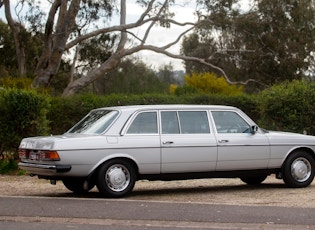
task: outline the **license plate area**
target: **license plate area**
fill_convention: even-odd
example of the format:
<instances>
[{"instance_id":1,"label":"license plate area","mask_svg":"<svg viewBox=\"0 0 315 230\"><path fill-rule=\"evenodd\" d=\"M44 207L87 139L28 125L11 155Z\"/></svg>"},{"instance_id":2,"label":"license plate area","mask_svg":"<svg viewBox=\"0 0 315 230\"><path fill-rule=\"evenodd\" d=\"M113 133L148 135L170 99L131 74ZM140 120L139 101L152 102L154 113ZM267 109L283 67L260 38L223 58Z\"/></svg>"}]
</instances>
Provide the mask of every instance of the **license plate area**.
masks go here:
<instances>
[{"instance_id":1,"label":"license plate area","mask_svg":"<svg viewBox=\"0 0 315 230\"><path fill-rule=\"evenodd\" d=\"M30 151L29 160L38 161L39 161L40 156L38 151Z\"/></svg>"}]
</instances>

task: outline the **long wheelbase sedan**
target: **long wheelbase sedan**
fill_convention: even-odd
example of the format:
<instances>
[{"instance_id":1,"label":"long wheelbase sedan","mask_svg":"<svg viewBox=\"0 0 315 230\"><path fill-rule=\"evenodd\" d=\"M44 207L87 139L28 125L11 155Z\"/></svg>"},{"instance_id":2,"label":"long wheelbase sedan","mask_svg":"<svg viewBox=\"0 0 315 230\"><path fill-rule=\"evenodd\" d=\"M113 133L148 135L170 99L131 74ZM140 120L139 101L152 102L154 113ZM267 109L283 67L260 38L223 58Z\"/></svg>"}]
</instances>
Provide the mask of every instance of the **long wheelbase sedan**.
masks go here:
<instances>
[{"instance_id":1,"label":"long wheelbase sedan","mask_svg":"<svg viewBox=\"0 0 315 230\"><path fill-rule=\"evenodd\" d=\"M299 134L267 131L258 127L247 115L237 108L228 106L176 105L138 105L101 108L93 110L65 134L57 136L23 138L19 147L20 168L25 170L32 176L50 180L53 185L59 179L70 190L76 193L86 193L96 185L99 191L107 197L123 197L131 192L137 180L145 179L152 180L170 180L208 178L239 178L247 184L259 184L265 180L268 175L275 174L277 179L282 179L288 187L298 188L305 187L312 183L314 177L315 155L315 137Z\"/></svg>"}]
</instances>

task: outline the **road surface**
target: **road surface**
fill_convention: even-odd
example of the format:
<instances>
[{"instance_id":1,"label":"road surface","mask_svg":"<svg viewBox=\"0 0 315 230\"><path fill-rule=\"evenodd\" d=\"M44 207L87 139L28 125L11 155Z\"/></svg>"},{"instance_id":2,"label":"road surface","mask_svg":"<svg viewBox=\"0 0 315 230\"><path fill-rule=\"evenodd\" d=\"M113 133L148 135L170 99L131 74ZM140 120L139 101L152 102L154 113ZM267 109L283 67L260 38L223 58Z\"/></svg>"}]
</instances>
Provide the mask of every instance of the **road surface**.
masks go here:
<instances>
[{"instance_id":1,"label":"road surface","mask_svg":"<svg viewBox=\"0 0 315 230\"><path fill-rule=\"evenodd\" d=\"M88 198L62 197L22 197L0 196L0 229L74 229L85 229L138 230L143 229L162 230L177 229L181 230L212 229L315 229L315 208L305 208L261 206L219 205L208 203L176 202L165 202L118 199Z\"/></svg>"}]
</instances>

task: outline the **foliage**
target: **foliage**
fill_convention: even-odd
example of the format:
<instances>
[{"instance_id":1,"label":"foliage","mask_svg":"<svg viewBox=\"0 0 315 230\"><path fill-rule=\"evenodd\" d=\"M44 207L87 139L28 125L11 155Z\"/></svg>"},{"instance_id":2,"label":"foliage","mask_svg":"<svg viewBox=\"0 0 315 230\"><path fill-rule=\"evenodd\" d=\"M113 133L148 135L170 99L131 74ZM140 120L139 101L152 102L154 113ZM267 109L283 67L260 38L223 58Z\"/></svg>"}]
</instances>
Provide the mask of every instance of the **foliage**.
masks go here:
<instances>
[{"instance_id":1,"label":"foliage","mask_svg":"<svg viewBox=\"0 0 315 230\"><path fill-rule=\"evenodd\" d=\"M125 58L142 51L150 51L166 55L170 57L185 59L190 58L183 55L176 54L172 49L181 39L185 34L190 32L196 25L203 21L203 17L197 17L196 22L176 21L174 7L180 7L185 8L189 3L177 4L175 0L162 2L152 0L135 2L141 9L136 12L137 21L127 22L127 9L130 5L127 0L117 1L92 0L50 1L43 5L41 1L26 0L16 2L11 9L9 0L3 2L6 12L6 19L14 42L14 46L20 70L25 63L25 48L28 43L24 42L22 30L26 30L27 38L36 38L39 42L33 57L26 59L35 63L27 69L33 72L33 87L51 87L53 82L64 86L65 77L62 73L61 64L66 57L72 64L68 83L62 94L64 97L81 92L83 88L90 87L96 80L110 76L109 72L114 70ZM171 29L175 26L184 30L174 39L167 38L162 46L154 44L148 38L152 36L154 26L159 26L165 29ZM169 68L164 70L164 79L170 81ZM114 15L121 17L113 23L108 23ZM132 88L133 94L139 88L143 88L140 80L140 87ZM162 87L156 80L151 85ZM140 29L144 29L143 33L136 33ZM138 75L138 79L142 79L144 75ZM61 79L54 81L56 77Z\"/></svg>"},{"instance_id":2,"label":"foliage","mask_svg":"<svg viewBox=\"0 0 315 230\"><path fill-rule=\"evenodd\" d=\"M30 136L44 135L48 133L48 120L45 118L49 108L49 101L46 96L40 95L35 92L31 90L5 89L0 91L0 143L1 153L5 152L8 153L16 153L17 148L22 138Z\"/></svg>"},{"instance_id":3,"label":"foliage","mask_svg":"<svg viewBox=\"0 0 315 230\"><path fill-rule=\"evenodd\" d=\"M315 135L315 127L312 120L315 116L315 82L302 81L294 80L285 82L267 89L256 95L249 95L244 93L224 95L224 94L187 93L179 95L159 94L113 94L102 96L91 94L81 94L65 98L59 97L49 97L36 93L31 90L6 89L0 90L0 134L1 152L5 151L13 156L0 161L0 173L5 172L16 167L10 160L16 158L16 150L22 138L30 136L47 135L49 129L53 135L64 133L76 123L91 110L96 108L112 106L143 104L207 104L228 105L240 108L262 127L272 130L277 130L297 132L301 133L305 130L310 134Z\"/></svg>"},{"instance_id":4,"label":"foliage","mask_svg":"<svg viewBox=\"0 0 315 230\"><path fill-rule=\"evenodd\" d=\"M23 77L19 78L5 77L4 78L0 78L0 86L4 88L8 88L23 89L31 89L31 87L32 79Z\"/></svg>"},{"instance_id":5,"label":"foliage","mask_svg":"<svg viewBox=\"0 0 315 230\"><path fill-rule=\"evenodd\" d=\"M175 94L176 90L178 87L176 84L170 84L169 89L170 94L173 95Z\"/></svg>"},{"instance_id":6,"label":"foliage","mask_svg":"<svg viewBox=\"0 0 315 230\"><path fill-rule=\"evenodd\" d=\"M146 94L136 95L116 94L112 94L104 96L100 96L93 94L83 94L81 95L77 95L65 98L59 97L55 97L51 99L51 108L47 116L50 121L51 133L55 135L64 133L68 130L92 109L103 107L128 105L147 104L218 104L235 106L240 108L254 119L257 119L257 115L255 109L255 99L247 94L235 95L231 95L191 94L178 96L165 94Z\"/></svg>"},{"instance_id":7,"label":"foliage","mask_svg":"<svg viewBox=\"0 0 315 230\"><path fill-rule=\"evenodd\" d=\"M51 107L47 117L51 124L50 128L51 130L51 134L62 134L68 130L92 109L111 106L133 105L140 104L161 104L180 103L184 103L184 99L174 96L170 96L166 94L144 94L136 95L116 94L112 94L104 96L101 96L93 94L81 94L79 95L74 95L66 98L60 97L53 97L51 100Z\"/></svg>"},{"instance_id":8,"label":"foliage","mask_svg":"<svg viewBox=\"0 0 315 230\"><path fill-rule=\"evenodd\" d=\"M314 1L305 0L299 1L290 0L290 1L273 0L251 1L249 9L244 9L243 4L235 0L218 1L214 0L198 0L200 14L206 16L210 23L202 23L195 32L186 37L183 42L181 52L186 55L205 58L205 60L216 65L224 70L231 80L238 81L244 81L248 79L254 79L262 84L248 85L245 88L253 92L257 91L257 87L260 88L287 80L298 79L302 79L309 69L315 65L313 52L315 48L314 37L315 39L315 6ZM209 71L211 68L203 66L195 62L189 61L185 61L186 73Z\"/></svg>"},{"instance_id":9,"label":"foliage","mask_svg":"<svg viewBox=\"0 0 315 230\"><path fill-rule=\"evenodd\" d=\"M194 73L190 76L186 75L185 78L185 86L182 88L185 90L181 90L181 86L176 89L176 94L179 95L182 93L191 93L211 94L232 95L237 95L242 94L243 86L229 85L223 77L218 77L213 73Z\"/></svg>"},{"instance_id":10,"label":"foliage","mask_svg":"<svg viewBox=\"0 0 315 230\"><path fill-rule=\"evenodd\" d=\"M79 58L80 63L86 63L87 71L90 69L95 67L101 64L107 60L112 54L112 53L111 49L114 47L116 36L111 37L111 36L106 34L102 34L100 35L85 41L79 46L79 55L78 60ZM80 67L84 70L86 70L84 68Z\"/></svg>"},{"instance_id":11,"label":"foliage","mask_svg":"<svg viewBox=\"0 0 315 230\"><path fill-rule=\"evenodd\" d=\"M24 56L25 65L23 66L23 70L24 76L19 76L18 69L18 59L15 45L12 32L7 24L0 19L0 45L1 49L0 56L0 67L8 73L6 76L18 77L33 76L33 71L36 65L36 60L39 55L41 47L41 41L40 43L41 35L39 34L32 34L29 30L28 32L24 26L20 26L19 31L19 39L21 42L21 46L23 50L22 54L20 54Z\"/></svg>"},{"instance_id":12,"label":"foliage","mask_svg":"<svg viewBox=\"0 0 315 230\"><path fill-rule=\"evenodd\" d=\"M111 93L120 94L133 94L154 93L163 92L167 91L167 85L164 79L159 79L151 68L143 62L137 59L126 59L122 60L118 67L107 73L106 76L96 81L93 85L93 92L100 94L113 94Z\"/></svg>"},{"instance_id":13,"label":"foliage","mask_svg":"<svg viewBox=\"0 0 315 230\"><path fill-rule=\"evenodd\" d=\"M315 96L315 83L311 82L294 80L292 81L287 81L281 84L277 85L263 91L257 98L258 111L260 116L260 121L261 125L269 129L297 132L301 133L306 130L308 134L315 135L315 127L314 123L315 111L315 104L314 100Z\"/></svg>"},{"instance_id":14,"label":"foliage","mask_svg":"<svg viewBox=\"0 0 315 230\"><path fill-rule=\"evenodd\" d=\"M0 160L0 174L9 174L13 172L16 172L18 168L17 161L12 158L8 158L10 159Z\"/></svg>"}]
</instances>

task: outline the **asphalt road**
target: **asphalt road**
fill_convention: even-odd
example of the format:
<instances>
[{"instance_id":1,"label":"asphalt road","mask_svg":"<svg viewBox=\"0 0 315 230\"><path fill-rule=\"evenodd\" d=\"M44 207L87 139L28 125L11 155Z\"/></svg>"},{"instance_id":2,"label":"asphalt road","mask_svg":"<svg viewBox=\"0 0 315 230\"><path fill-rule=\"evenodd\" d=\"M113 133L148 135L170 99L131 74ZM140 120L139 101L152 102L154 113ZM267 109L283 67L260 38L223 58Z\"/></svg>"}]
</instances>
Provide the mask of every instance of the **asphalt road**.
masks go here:
<instances>
[{"instance_id":1,"label":"asphalt road","mask_svg":"<svg viewBox=\"0 0 315 230\"><path fill-rule=\"evenodd\" d=\"M120 230L149 229L156 230L181 229L179 230L198 229L315 229L315 208L297 208L258 206L216 205L208 203L172 202L163 202L116 199L90 198L20 197L0 196L0 229L70 229L103 229Z\"/></svg>"}]
</instances>

